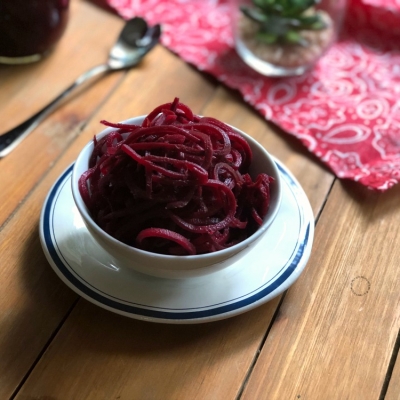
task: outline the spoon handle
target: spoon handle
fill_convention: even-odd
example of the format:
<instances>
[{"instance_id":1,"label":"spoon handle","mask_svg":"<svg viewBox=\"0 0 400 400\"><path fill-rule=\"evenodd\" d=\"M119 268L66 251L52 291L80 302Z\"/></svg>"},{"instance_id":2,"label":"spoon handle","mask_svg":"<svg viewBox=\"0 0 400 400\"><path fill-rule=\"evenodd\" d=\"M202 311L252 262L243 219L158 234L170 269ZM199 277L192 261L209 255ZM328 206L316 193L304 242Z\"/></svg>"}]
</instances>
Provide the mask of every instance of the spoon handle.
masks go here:
<instances>
[{"instance_id":1,"label":"spoon handle","mask_svg":"<svg viewBox=\"0 0 400 400\"><path fill-rule=\"evenodd\" d=\"M67 97L74 89L86 81L102 73L104 73L110 70L109 65L105 64L94 67L80 76L67 88L59 95L47 105L31 117L14 128L7 132L0 135L0 158L4 157L10 153L14 148L38 126L38 124L56 108L60 101Z\"/></svg>"}]
</instances>

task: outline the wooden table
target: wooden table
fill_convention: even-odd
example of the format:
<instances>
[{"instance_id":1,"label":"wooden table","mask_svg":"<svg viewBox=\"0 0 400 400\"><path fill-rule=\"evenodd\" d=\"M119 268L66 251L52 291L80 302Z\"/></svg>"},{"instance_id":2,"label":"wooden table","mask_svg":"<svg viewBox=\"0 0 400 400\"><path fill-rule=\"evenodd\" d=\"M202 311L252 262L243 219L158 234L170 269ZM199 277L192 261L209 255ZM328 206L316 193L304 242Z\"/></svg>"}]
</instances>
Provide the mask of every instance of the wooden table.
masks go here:
<instances>
[{"instance_id":1,"label":"wooden table","mask_svg":"<svg viewBox=\"0 0 400 400\"><path fill-rule=\"evenodd\" d=\"M357 184L338 180L294 139L266 122L234 92L191 67L161 46L157 46L138 68L108 75L72 98L44 121L16 150L0 162L0 398L33 399L242 399L313 399L400 400L399 326L400 322L400 185L380 195ZM49 189L62 172L76 157L83 145L101 129L99 119L120 120L145 113L177 96L198 114L214 116L251 134L290 169L304 188L312 206L316 222L315 240L310 259L302 275L286 293L251 311L229 319L198 325L165 325L131 319L109 312L79 297L58 278L46 260L39 241L38 228L40 211ZM111 45L123 25L122 19L83 0L74 0L72 4L71 17L67 32L54 53L40 63L16 67L0 66L0 111L1 131L6 131L38 110L84 71L104 61Z\"/></svg>"}]
</instances>

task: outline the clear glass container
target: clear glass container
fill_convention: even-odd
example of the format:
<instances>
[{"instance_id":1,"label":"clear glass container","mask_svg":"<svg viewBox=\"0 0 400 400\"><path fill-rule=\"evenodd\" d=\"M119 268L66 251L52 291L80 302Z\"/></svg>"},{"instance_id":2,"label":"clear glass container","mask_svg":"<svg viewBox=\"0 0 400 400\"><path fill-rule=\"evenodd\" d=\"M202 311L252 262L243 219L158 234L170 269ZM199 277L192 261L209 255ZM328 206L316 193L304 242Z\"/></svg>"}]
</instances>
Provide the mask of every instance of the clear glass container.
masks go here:
<instances>
[{"instance_id":1,"label":"clear glass container","mask_svg":"<svg viewBox=\"0 0 400 400\"><path fill-rule=\"evenodd\" d=\"M295 13L294 4L303 3L298 0L234 0L234 7L233 30L236 50L240 57L253 69L266 76L277 77L300 75L309 70L337 39L347 5L347 0L327 0L315 1L315 4L300 13ZM272 6L278 11L270 11L266 8L261 9L254 4L267 4L267 8ZM310 4L311 1L302 0L304 4ZM290 10L284 5L289 5Z\"/></svg>"},{"instance_id":2,"label":"clear glass container","mask_svg":"<svg viewBox=\"0 0 400 400\"><path fill-rule=\"evenodd\" d=\"M34 62L39 60L50 52L61 37L66 27L68 19L69 0L0 0L0 63L9 64L20 64Z\"/></svg>"}]
</instances>

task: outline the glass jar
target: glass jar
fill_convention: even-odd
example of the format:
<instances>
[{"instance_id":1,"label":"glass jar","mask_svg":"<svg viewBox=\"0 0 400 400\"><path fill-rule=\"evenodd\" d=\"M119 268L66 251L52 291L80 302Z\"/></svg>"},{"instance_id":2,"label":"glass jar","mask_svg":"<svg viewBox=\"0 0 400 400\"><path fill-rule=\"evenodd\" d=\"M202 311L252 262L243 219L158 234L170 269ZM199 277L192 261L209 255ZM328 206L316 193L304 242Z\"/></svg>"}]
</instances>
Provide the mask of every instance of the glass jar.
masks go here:
<instances>
[{"instance_id":1,"label":"glass jar","mask_svg":"<svg viewBox=\"0 0 400 400\"><path fill-rule=\"evenodd\" d=\"M319 1L305 0L235 0L234 9L233 28L236 50L240 57L253 69L266 76L276 77L300 75L309 70L336 40L342 23L346 7L346 0L323 0Z\"/></svg>"},{"instance_id":2,"label":"glass jar","mask_svg":"<svg viewBox=\"0 0 400 400\"><path fill-rule=\"evenodd\" d=\"M50 52L61 37L66 27L68 19L69 0L0 0L0 63L11 64L19 64L33 62L39 60Z\"/></svg>"}]
</instances>

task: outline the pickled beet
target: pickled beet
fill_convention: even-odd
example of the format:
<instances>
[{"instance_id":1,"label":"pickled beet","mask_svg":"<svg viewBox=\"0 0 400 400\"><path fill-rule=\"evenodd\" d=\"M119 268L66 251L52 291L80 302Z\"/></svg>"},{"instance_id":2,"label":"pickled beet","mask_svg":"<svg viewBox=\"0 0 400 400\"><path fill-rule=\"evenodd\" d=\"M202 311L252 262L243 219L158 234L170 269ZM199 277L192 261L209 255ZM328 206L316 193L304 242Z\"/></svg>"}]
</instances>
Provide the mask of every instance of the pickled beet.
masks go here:
<instances>
[{"instance_id":1,"label":"pickled beet","mask_svg":"<svg viewBox=\"0 0 400 400\"><path fill-rule=\"evenodd\" d=\"M152 252L173 255L188 255L209 253L229 247L247 238L257 230L268 210L270 199L270 186L274 179L263 172L253 179L248 172L252 157L252 152L246 140L227 125L213 118L197 116L176 98L173 102L161 105L151 112L139 126L101 121L105 125L116 129L100 140L94 139L94 149L89 162L89 169L80 178L79 186L82 197L96 223L111 236L129 245Z\"/></svg>"}]
</instances>

